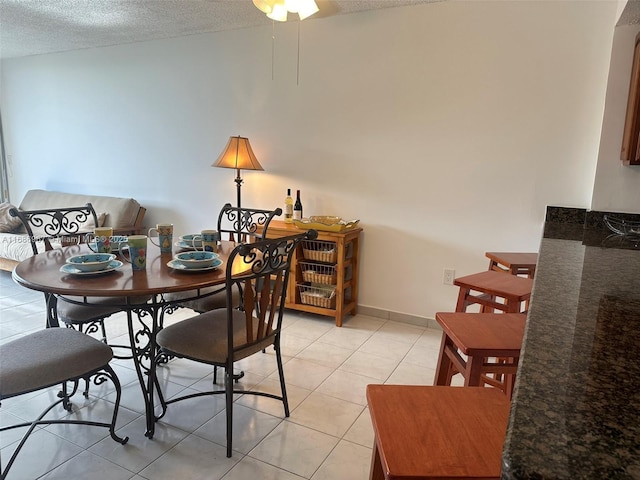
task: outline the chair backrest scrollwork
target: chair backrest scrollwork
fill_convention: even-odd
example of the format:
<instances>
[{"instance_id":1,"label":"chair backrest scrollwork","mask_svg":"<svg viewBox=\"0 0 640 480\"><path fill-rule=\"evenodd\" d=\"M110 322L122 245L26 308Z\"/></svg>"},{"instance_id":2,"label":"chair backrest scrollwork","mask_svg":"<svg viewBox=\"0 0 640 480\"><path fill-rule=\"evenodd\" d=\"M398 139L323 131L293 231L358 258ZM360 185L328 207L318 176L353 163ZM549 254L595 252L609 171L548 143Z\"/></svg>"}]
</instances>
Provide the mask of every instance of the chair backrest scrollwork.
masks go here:
<instances>
[{"instance_id":1,"label":"chair backrest scrollwork","mask_svg":"<svg viewBox=\"0 0 640 480\"><path fill-rule=\"evenodd\" d=\"M228 203L223 206L220 212L218 220L218 231L221 236L221 239L235 241L239 243L249 243L266 238L267 229L273 218L282 214L282 209L278 208L274 210L243 208L233 207ZM227 234L228 238L222 238L222 234Z\"/></svg>"},{"instance_id":2,"label":"chair backrest scrollwork","mask_svg":"<svg viewBox=\"0 0 640 480\"><path fill-rule=\"evenodd\" d=\"M19 210L13 207L8 211L11 215L20 219L29 238L34 254L38 254L37 241L43 241L47 252L53 249L51 239L59 239L63 245L82 243L84 238L84 234L91 232L95 226L98 226L98 217L90 202L80 207L72 207L36 210Z\"/></svg>"}]
</instances>

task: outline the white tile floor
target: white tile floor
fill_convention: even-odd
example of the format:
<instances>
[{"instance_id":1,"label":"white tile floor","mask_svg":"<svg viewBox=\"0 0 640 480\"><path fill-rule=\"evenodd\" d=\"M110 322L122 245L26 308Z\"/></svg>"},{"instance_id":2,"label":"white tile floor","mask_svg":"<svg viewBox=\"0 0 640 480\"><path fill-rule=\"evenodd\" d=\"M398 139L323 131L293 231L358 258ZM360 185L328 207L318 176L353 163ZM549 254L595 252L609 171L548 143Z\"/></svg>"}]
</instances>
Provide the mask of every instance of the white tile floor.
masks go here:
<instances>
[{"instance_id":1,"label":"white tile floor","mask_svg":"<svg viewBox=\"0 0 640 480\"><path fill-rule=\"evenodd\" d=\"M356 480L368 478L373 437L364 389L369 383L432 384L441 335L440 331L359 315L349 318L342 328L335 327L330 318L287 312L283 334L284 367L291 412L290 418L285 418L281 402L264 397L238 396L234 410L234 453L232 459L225 456L224 403L222 397L204 397L170 406L167 415L158 423L153 440L146 439L141 394L131 360L116 360L112 362L123 386L123 397L117 423L117 434L129 437L129 443L123 446L111 440L106 429L81 426L49 426L40 429L28 440L7 480L62 479L74 478L109 480L215 479L232 480L258 479L281 480L306 479ZM44 323L44 296L15 284L8 273L0 271L0 345L18 336L42 328ZM182 360L174 360L160 372L165 391L170 397L180 392L204 389L212 381L210 368ZM272 351L245 359L240 366L246 373L240 384L279 392L275 358ZM0 409L0 424L33 419L52 399L55 389L6 400ZM112 387L91 385L89 400L77 394L74 398L74 416L105 421L112 410L114 396ZM111 340L127 343L125 323L121 314L108 320L107 328ZM22 431L1 433L0 444L2 459L8 459ZM193 314L188 309L172 315L171 322ZM51 414L62 416L65 412L60 409Z\"/></svg>"}]
</instances>

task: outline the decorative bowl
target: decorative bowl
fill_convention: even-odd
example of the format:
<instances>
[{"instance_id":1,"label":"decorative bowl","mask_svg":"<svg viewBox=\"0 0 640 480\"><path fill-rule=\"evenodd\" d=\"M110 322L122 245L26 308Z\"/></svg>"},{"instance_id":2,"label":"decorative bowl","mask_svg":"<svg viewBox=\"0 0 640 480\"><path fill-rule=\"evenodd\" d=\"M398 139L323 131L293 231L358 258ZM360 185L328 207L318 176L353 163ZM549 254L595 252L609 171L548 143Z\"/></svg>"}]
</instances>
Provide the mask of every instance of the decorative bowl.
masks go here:
<instances>
[{"instance_id":1,"label":"decorative bowl","mask_svg":"<svg viewBox=\"0 0 640 480\"><path fill-rule=\"evenodd\" d=\"M186 234L188 235L184 235L180 236L180 241L189 246L189 247L198 248L202 248L202 235L200 234Z\"/></svg>"},{"instance_id":2,"label":"decorative bowl","mask_svg":"<svg viewBox=\"0 0 640 480\"><path fill-rule=\"evenodd\" d=\"M116 259L116 255L104 253L95 253L91 254L78 255L70 257L66 261L66 263L71 265L79 270L83 272L92 272L106 269L112 261Z\"/></svg>"},{"instance_id":3,"label":"decorative bowl","mask_svg":"<svg viewBox=\"0 0 640 480\"><path fill-rule=\"evenodd\" d=\"M356 227L360 220L352 220L346 221L337 216L311 216L308 218L304 218L300 220L296 219L293 220L295 226L302 229L313 229L321 231L340 232Z\"/></svg>"},{"instance_id":4,"label":"decorative bowl","mask_svg":"<svg viewBox=\"0 0 640 480\"><path fill-rule=\"evenodd\" d=\"M189 252L185 252L179 253L174 256L175 260L187 268L191 269L206 268L211 267L218 256L216 253L207 251L193 251Z\"/></svg>"}]
</instances>

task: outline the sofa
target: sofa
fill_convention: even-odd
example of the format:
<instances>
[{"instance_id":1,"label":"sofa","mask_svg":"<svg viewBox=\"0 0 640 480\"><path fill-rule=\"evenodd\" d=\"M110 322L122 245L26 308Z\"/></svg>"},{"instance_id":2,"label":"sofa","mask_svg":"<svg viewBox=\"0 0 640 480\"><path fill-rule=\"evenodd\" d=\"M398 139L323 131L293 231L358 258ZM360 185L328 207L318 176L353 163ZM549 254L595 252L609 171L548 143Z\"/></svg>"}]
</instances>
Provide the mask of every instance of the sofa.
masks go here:
<instances>
[{"instance_id":1,"label":"sofa","mask_svg":"<svg viewBox=\"0 0 640 480\"><path fill-rule=\"evenodd\" d=\"M126 235L144 232L143 221L146 210L134 198L127 198L76 194L34 189L27 192L17 208L24 211L29 210L43 210L56 208L77 207L91 203L98 217L98 226L112 227L115 235ZM6 202L0 205L0 270L11 271L21 261L33 255L33 250L28 237L20 219L12 216L9 212L13 205ZM91 232L95 226L91 218L88 223L82 227L82 231ZM44 251L44 242L38 241L38 251Z\"/></svg>"}]
</instances>

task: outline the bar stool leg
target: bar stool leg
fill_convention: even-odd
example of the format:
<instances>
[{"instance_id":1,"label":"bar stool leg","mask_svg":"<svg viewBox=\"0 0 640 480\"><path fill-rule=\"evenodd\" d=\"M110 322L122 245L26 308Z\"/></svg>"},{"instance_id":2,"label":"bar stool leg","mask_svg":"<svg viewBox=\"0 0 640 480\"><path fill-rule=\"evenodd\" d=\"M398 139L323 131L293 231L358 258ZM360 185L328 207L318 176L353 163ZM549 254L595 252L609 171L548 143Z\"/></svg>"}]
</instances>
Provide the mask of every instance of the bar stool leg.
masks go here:
<instances>
[{"instance_id":1,"label":"bar stool leg","mask_svg":"<svg viewBox=\"0 0 640 480\"><path fill-rule=\"evenodd\" d=\"M460 287L457 301L455 311L458 312L465 312L468 305L466 301L466 297L470 292L470 290L466 288L462 287Z\"/></svg>"},{"instance_id":2,"label":"bar stool leg","mask_svg":"<svg viewBox=\"0 0 640 480\"><path fill-rule=\"evenodd\" d=\"M470 355L467 360L466 364L465 379L464 386L482 386L483 384L481 377L482 377L482 369L484 362L484 358L476 356Z\"/></svg>"},{"instance_id":3,"label":"bar stool leg","mask_svg":"<svg viewBox=\"0 0 640 480\"><path fill-rule=\"evenodd\" d=\"M385 478L382 466L376 441L374 440L370 473L369 480L385 480Z\"/></svg>"}]
</instances>

